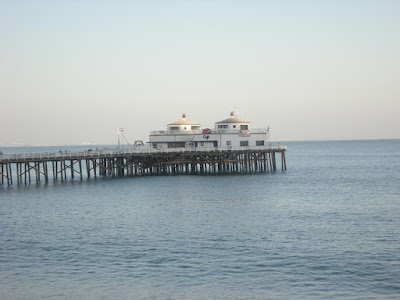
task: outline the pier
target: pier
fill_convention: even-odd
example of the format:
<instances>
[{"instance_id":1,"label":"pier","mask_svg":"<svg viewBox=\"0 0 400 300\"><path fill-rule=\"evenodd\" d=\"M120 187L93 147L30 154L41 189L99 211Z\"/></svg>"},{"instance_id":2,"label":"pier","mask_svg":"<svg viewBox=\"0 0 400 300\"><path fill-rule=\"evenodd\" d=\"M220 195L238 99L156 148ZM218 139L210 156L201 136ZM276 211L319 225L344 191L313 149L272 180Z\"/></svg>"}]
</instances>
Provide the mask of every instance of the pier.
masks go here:
<instances>
[{"instance_id":1,"label":"pier","mask_svg":"<svg viewBox=\"0 0 400 300\"><path fill-rule=\"evenodd\" d=\"M287 149L285 145L271 145L256 147L225 147L205 149L189 148L155 149L150 148L138 149L105 149L93 151L19 154L0 156L0 185L5 186L55 181L79 180L101 177L160 175L196 175L229 174L242 174L275 172L279 169L283 171L286 170L286 160L285 153ZM278 160L280 155L280 167Z\"/></svg>"}]
</instances>

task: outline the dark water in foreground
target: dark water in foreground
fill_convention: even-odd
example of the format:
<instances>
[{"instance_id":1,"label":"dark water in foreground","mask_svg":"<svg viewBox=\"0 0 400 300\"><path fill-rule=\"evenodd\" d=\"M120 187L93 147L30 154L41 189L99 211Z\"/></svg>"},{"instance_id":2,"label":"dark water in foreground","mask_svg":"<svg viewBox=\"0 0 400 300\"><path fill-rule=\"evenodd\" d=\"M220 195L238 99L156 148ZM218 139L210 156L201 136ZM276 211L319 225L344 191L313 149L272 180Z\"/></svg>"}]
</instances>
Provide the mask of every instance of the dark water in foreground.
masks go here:
<instances>
[{"instance_id":1,"label":"dark water in foreground","mask_svg":"<svg viewBox=\"0 0 400 300\"><path fill-rule=\"evenodd\" d=\"M400 140L382 141L304 142L288 143L287 163L289 171L270 174L239 176L180 176L102 179L18 187L0 188L0 299L79 298L188 299L343 298L400 298Z\"/></svg>"}]
</instances>

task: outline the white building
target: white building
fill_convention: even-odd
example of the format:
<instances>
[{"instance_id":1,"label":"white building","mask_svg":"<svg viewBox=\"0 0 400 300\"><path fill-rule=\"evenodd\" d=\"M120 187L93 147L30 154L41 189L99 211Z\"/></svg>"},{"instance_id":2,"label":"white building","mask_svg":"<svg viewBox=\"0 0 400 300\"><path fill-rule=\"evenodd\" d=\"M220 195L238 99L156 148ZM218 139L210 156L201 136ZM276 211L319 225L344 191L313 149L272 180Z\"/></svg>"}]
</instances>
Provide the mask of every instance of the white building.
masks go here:
<instances>
[{"instance_id":1,"label":"white building","mask_svg":"<svg viewBox=\"0 0 400 300\"><path fill-rule=\"evenodd\" d=\"M223 120L215 123L214 129L206 128L202 129L200 123L192 121L186 119L186 115L184 113L181 120L168 124L166 130L156 131L151 131L149 138L149 142L152 147L160 149L167 148L200 148L239 147L250 147L265 146L269 138L269 129L265 128L251 129L250 122L239 118L232 112L229 118Z\"/></svg>"}]
</instances>

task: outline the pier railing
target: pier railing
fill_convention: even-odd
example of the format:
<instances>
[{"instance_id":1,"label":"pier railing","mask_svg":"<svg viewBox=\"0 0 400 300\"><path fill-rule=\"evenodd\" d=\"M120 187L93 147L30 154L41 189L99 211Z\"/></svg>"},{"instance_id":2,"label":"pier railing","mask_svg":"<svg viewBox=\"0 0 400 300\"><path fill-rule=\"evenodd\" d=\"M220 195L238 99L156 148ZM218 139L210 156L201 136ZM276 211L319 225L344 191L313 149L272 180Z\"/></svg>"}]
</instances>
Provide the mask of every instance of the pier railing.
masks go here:
<instances>
[{"instance_id":1,"label":"pier railing","mask_svg":"<svg viewBox=\"0 0 400 300\"><path fill-rule=\"evenodd\" d=\"M159 149L147 147L128 148L118 149L104 149L88 151L63 151L51 153L35 153L13 154L6 154L0 155L0 162L5 162L18 160L21 161L34 160L36 159L41 160L45 159L49 160L54 159L65 159L86 158L105 157L110 156L144 154L169 153L184 153L188 152L201 153L219 152L240 151L256 151L265 150L286 151L288 146L279 144L277 145L272 145L249 147L233 147L229 146L221 147L201 147L163 148Z\"/></svg>"},{"instance_id":2,"label":"pier railing","mask_svg":"<svg viewBox=\"0 0 400 300\"><path fill-rule=\"evenodd\" d=\"M203 129L199 129L201 130L187 130L183 131L171 130L162 130L152 131L151 130L150 135L187 135L200 134L204 134ZM221 129L223 128L215 129L211 129L207 128L209 132L205 134L238 134L242 131L239 129ZM265 128L253 128L255 129L245 130L250 134L254 133L255 134L267 134L269 129Z\"/></svg>"},{"instance_id":3,"label":"pier railing","mask_svg":"<svg viewBox=\"0 0 400 300\"><path fill-rule=\"evenodd\" d=\"M165 148L159 149L146 146L133 148L92 150L71 152L65 151L60 151L53 153L33 153L0 155L0 186L11 186L15 181L18 185L27 184L35 181L39 183L42 179L47 183L51 178L55 181L73 180L101 176L141 176L145 175L214 174L242 174L268 172L275 172L278 168L277 157L280 153L282 171L286 170L286 160L285 156L286 146L277 144L253 147L230 147L232 146L209 148L202 147L194 148L189 147L181 148Z\"/></svg>"},{"instance_id":4,"label":"pier railing","mask_svg":"<svg viewBox=\"0 0 400 300\"><path fill-rule=\"evenodd\" d=\"M188 130L184 131L172 130L158 130L156 131L152 131L151 130L150 135L189 135L198 134L202 134L202 130Z\"/></svg>"}]
</instances>

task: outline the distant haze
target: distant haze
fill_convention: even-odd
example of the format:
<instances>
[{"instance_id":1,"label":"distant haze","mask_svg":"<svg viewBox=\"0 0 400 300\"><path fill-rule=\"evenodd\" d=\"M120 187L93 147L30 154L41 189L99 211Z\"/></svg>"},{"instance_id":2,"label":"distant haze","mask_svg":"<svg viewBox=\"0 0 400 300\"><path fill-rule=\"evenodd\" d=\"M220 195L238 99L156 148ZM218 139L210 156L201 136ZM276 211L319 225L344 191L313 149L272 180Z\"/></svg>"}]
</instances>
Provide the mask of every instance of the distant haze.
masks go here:
<instances>
[{"instance_id":1,"label":"distant haze","mask_svg":"<svg viewBox=\"0 0 400 300\"><path fill-rule=\"evenodd\" d=\"M213 127L214 122L225 119L236 108L240 117L250 121L254 128L270 126L272 141L293 140L376 139L400 138L400 0L275 1L36 1L4 1L0 2L0 145L21 144L110 144L116 142L116 129L123 126L127 140L148 140L149 130L166 129L166 124L180 119L183 112L191 120L201 123L203 127Z\"/></svg>"}]
</instances>

